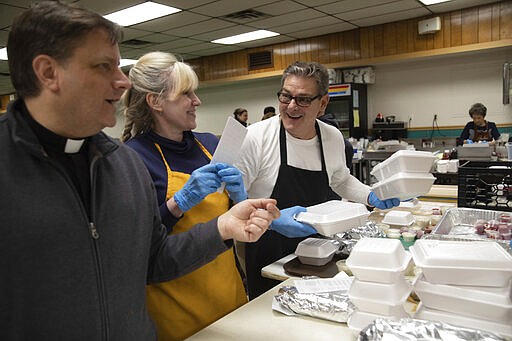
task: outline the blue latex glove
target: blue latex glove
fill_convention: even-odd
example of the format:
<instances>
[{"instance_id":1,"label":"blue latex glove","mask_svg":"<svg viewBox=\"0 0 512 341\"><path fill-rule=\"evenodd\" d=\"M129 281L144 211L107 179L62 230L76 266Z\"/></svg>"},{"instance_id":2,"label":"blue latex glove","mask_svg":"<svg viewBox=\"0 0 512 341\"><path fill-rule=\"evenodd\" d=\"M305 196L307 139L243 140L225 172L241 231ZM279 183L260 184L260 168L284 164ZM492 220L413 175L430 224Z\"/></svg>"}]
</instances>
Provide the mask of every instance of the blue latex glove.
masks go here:
<instances>
[{"instance_id":1,"label":"blue latex glove","mask_svg":"<svg viewBox=\"0 0 512 341\"><path fill-rule=\"evenodd\" d=\"M270 228L271 229L285 236L290 238L299 237L303 237L318 233L317 232L316 229L309 225L295 220L294 217L298 213L307 211L307 209L301 206L292 207L280 210L281 216L272 222Z\"/></svg>"},{"instance_id":2,"label":"blue latex glove","mask_svg":"<svg viewBox=\"0 0 512 341\"><path fill-rule=\"evenodd\" d=\"M467 139L466 142L467 144L471 144L474 142L470 139Z\"/></svg>"},{"instance_id":3,"label":"blue latex glove","mask_svg":"<svg viewBox=\"0 0 512 341\"><path fill-rule=\"evenodd\" d=\"M248 197L244 184L242 175L240 171L236 168L227 164L223 163L216 163L217 168L219 177L222 182L226 183L226 187L225 187L229 194L229 196L233 202L237 203L244 200Z\"/></svg>"},{"instance_id":4,"label":"blue latex glove","mask_svg":"<svg viewBox=\"0 0 512 341\"><path fill-rule=\"evenodd\" d=\"M369 205L376 207L380 209L387 209L391 208L400 204L400 200L396 198L387 199L385 200L381 200L376 196L374 192L370 192L369 196L368 197L368 201Z\"/></svg>"},{"instance_id":5,"label":"blue latex glove","mask_svg":"<svg viewBox=\"0 0 512 341\"><path fill-rule=\"evenodd\" d=\"M181 211L185 212L202 201L207 195L216 191L221 186L221 180L217 173L217 169L215 164L208 164L197 169L192 172L188 180L182 189L175 193L174 199Z\"/></svg>"}]
</instances>

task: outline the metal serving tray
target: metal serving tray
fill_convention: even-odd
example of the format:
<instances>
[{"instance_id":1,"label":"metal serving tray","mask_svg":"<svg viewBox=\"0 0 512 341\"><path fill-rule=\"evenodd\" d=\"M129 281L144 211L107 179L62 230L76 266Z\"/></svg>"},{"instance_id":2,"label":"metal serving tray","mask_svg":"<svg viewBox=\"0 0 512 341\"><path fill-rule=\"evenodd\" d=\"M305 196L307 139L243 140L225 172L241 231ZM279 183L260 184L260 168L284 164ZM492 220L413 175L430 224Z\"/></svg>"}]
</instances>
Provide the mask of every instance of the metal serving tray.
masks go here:
<instances>
[{"instance_id":1,"label":"metal serving tray","mask_svg":"<svg viewBox=\"0 0 512 341\"><path fill-rule=\"evenodd\" d=\"M508 213L510 212L488 210L469 208L450 208L443 216L431 234L425 234L422 238L429 239L449 240L468 241L474 241L476 240L492 242L497 242L512 254L512 250L509 240L500 240L490 239L483 235L479 235L475 233L474 225L478 219L491 220L498 220L501 213Z\"/></svg>"}]
</instances>

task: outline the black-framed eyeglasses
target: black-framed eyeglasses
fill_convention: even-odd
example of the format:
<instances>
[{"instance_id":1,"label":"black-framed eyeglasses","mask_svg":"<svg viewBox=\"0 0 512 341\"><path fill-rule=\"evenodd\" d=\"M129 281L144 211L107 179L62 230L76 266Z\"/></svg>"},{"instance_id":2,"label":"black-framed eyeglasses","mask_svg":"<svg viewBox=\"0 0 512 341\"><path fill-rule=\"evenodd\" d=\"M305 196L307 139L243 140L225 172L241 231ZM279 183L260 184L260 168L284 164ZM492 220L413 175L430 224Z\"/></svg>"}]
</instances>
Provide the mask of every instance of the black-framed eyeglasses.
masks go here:
<instances>
[{"instance_id":1,"label":"black-framed eyeglasses","mask_svg":"<svg viewBox=\"0 0 512 341\"><path fill-rule=\"evenodd\" d=\"M307 96L292 96L289 94L282 92L278 92L277 95L279 102L280 102L284 104L288 104L293 100L295 100L295 102L298 106L305 107L309 107L314 100L323 97L320 94L316 96L311 97Z\"/></svg>"}]
</instances>

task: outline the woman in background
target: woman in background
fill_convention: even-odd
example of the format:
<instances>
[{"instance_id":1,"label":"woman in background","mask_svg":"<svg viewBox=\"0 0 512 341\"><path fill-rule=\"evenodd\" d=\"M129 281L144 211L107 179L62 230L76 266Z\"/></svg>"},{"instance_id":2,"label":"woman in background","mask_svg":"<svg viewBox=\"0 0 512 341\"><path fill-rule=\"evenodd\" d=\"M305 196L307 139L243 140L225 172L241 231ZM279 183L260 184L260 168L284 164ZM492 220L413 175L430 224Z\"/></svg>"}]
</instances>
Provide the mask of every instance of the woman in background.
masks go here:
<instances>
[{"instance_id":1,"label":"woman in background","mask_svg":"<svg viewBox=\"0 0 512 341\"><path fill-rule=\"evenodd\" d=\"M469 110L469 114L472 120L466 124L461 134L459 139L464 143L482 142L484 141L488 142L492 144L500 138L500 134L495 123L491 122L485 120L487 109L483 104L479 103L474 103Z\"/></svg>"},{"instance_id":2,"label":"woman in background","mask_svg":"<svg viewBox=\"0 0 512 341\"><path fill-rule=\"evenodd\" d=\"M196 127L196 109L201 103L195 92L198 86L198 79L191 66L177 60L171 53L153 52L142 56L130 71L129 76L133 87L124 93L123 101L126 120L122 141L139 153L154 181L163 222L170 233L182 233L197 223L209 220L228 210L231 201L238 202L247 198L240 172L236 168L223 164L211 165L210 161L219 140L213 134L192 132ZM247 298L240 274L237 269L233 249L230 249L208 264L181 278L172 281L147 286L147 302L149 312L156 324L160 340L182 340L247 302ZM225 181L227 192L218 193L217 188Z\"/></svg>"},{"instance_id":3,"label":"woman in background","mask_svg":"<svg viewBox=\"0 0 512 341\"><path fill-rule=\"evenodd\" d=\"M233 113L234 118L245 127L247 127L248 123L247 124L248 118L248 111L244 108L237 108Z\"/></svg>"}]
</instances>

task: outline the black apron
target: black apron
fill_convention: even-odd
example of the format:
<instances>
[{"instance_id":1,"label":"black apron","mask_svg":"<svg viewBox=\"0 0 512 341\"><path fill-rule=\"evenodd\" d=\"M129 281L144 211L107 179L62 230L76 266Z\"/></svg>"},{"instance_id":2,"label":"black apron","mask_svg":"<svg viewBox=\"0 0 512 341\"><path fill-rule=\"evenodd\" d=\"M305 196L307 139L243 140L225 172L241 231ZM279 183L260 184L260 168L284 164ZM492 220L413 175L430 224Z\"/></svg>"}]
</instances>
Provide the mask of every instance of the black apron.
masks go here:
<instances>
[{"instance_id":1,"label":"black apron","mask_svg":"<svg viewBox=\"0 0 512 341\"><path fill-rule=\"evenodd\" d=\"M322 171L314 171L292 167L287 164L287 154L285 130L281 122L280 131L280 154L281 162L277 179L270 197L277 200L277 206L281 209L298 205L306 207L325 202L328 198L329 188L329 181L327 175L320 131L318 123L314 124L320 145ZM287 255L294 253L299 242L307 237L289 238L269 229L256 243L245 243L246 251L245 259L249 299L253 299L280 283L279 281L261 277L261 269Z\"/></svg>"}]
</instances>

